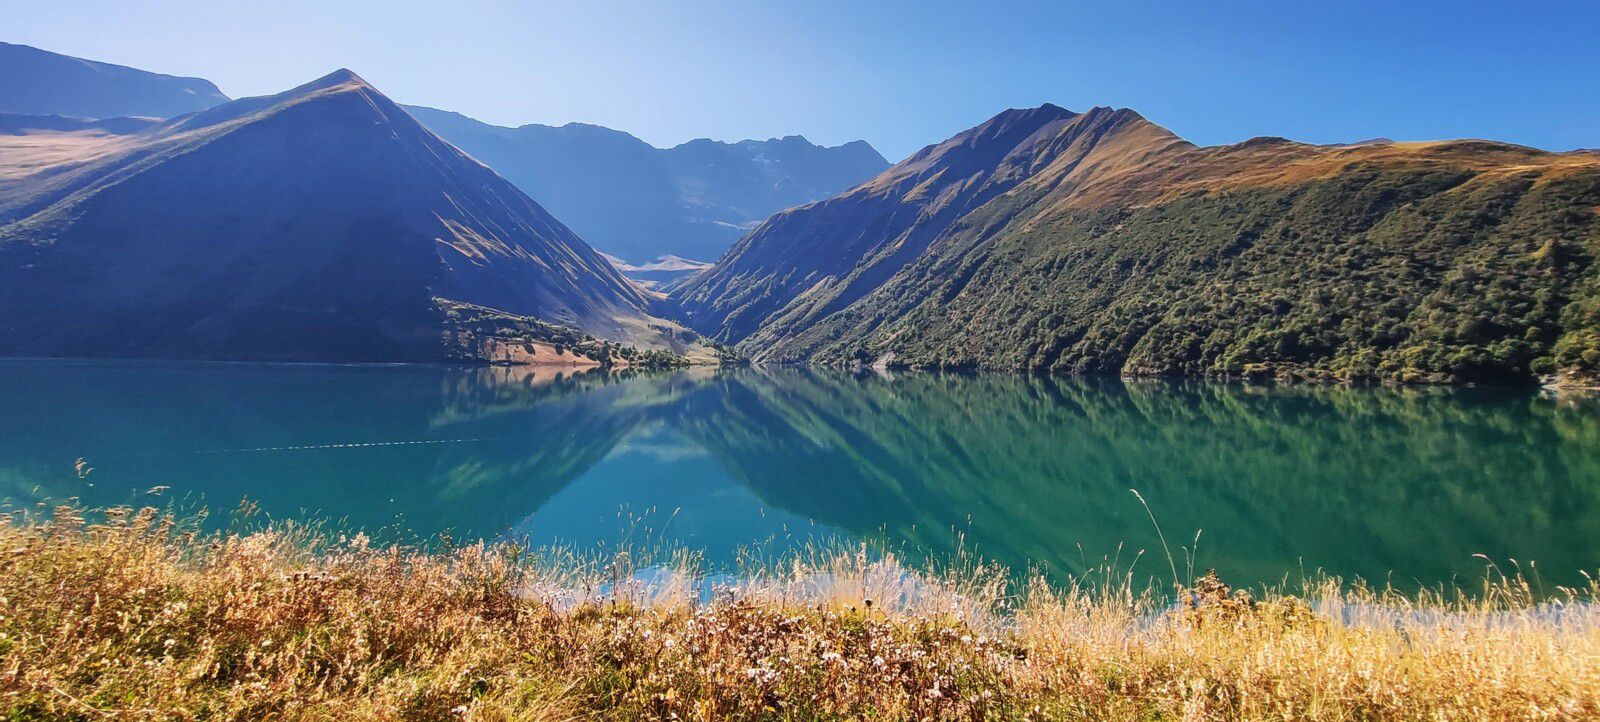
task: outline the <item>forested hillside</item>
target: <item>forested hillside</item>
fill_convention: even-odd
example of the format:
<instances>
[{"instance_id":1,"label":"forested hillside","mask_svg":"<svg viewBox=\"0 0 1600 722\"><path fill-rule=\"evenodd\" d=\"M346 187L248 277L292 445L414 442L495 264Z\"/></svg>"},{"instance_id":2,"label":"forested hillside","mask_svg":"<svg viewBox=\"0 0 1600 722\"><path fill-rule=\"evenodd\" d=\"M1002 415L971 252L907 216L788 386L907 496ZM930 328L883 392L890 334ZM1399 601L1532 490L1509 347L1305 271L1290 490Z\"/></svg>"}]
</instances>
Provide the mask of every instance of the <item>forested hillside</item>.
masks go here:
<instances>
[{"instance_id":1,"label":"forested hillside","mask_svg":"<svg viewBox=\"0 0 1600 722\"><path fill-rule=\"evenodd\" d=\"M689 322L757 359L1154 375L1246 376L1430 382L1525 381L1559 372L1571 381L1592 380L1600 366L1600 282L1594 260L1600 249L1600 153L1555 153L1485 141L1314 146L1269 137L1223 147L1195 147L1127 110L1097 109L1081 114L1049 106L1005 114L907 160L846 195L776 216L742 241L720 264L679 291Z\"/></svg>"}]
</instances>

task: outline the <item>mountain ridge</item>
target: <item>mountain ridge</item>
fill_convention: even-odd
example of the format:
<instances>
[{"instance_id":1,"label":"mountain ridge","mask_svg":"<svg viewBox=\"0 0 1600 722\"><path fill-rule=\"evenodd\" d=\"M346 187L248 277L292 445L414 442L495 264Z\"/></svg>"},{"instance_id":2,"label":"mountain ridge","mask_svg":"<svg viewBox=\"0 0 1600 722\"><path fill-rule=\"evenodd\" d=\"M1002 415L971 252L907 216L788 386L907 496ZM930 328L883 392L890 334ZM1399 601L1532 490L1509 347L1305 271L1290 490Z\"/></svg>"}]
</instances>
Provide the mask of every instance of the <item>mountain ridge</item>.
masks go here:
<instances>
[{"instance_id":1,"label":"mountain ridge","mask_svg":"<svg viewBox=\"0 0 1600 722\"><path fill-rule=\"evenodd\" d=\"M576 235L488 167L444 142L355 74L342 69L284 93L237 101L169 120L113 141L123 145L81 161L69 159L0 185L0 304L6 351L31 355L115 355L304 360L426 360L460 356L462 344L449 328L474 326L472 308L484 307L651 349L683 349L690 336L650 313L660 299L628 281ZM78 141L70 132L36 141Z\"/></svg>"},{"instance_id":2,"label":"mountain ridge","mask_svg":"<svg viewBox=\"0 0 1600 722\"><path fill-rule=\"evenodd\" d=\"M697 139L660 149L626 132L589 124L495 126L459 113L420 106L403 106L436 133L499 171L601 249L634 264L665 254L705 260L717 257L738 237L773 212L826 197L871 177L890 164L868 144L861 140L832 147L816 146L799 134L764 140L724 141Z\"/></svg>"},{"instance_id":3,"label":"mountain ridge","mask_svg":"<svg viewBox=\"0 0 1600 722\"><path fill-rule=\"evenodd\" d=\"M25 45L0 42L0 67L7 71L0 74L0 112L96 118L135 116L166 118L204 109L230 100L213 84L205 79L160 74L124 66L68 56Z\"/></svg>"},{"instance_id":4,"label":"mountain ridge","mask_svg":"<svg viewBox=\"0 0 1600 722\"><path fill-rule=\"evenodd\" d=\"M1078 114L1050 105L1009 111L917 153L850 192L776 215L735 245L713 268L673 289L687 324L759 361L797 361L1153 375L1259 375L1354 380L1530 382L1536 374L1593 377L1600 365L1600 282L1592 259L1600 253L1600 158L1473 140L1319 146L1266 137L1224 146L1197 147L1128 109L1097 108Z\"/></svg>"},{"instance_id":5,"label":"mountain ridge","mask_svg":"<svg viewBox=\"0 0 1600 722\"><path fill-rule=\"evenodd\" d=\"M722 340L741 341L751 334L770 339L796 325L809 323L852 302L903 267L934 242L950 222L1030 179L1039 164L1069 150L1057 144L1121 124L1141 121L1127 112L1098 107L1080 115L1048 103L1036 109L1010 109L943 142L929 145L849 193L775 215L733 247L711 271L687 283L676 294L691 325L707 314L722 318ZM846 215L868 214L884 225L873 233L857 233L842 247L819 253L809 242L820 236L848 237L856 229L810 224L811 217L836 213ZM741 261L769 235L795 241L781 250L777 259L756 267ZM754 299L751 288L734 289L752 277L779 280ZM807 225L791 234L787 229L798 222Z\"/></svg>"}]
</instances>

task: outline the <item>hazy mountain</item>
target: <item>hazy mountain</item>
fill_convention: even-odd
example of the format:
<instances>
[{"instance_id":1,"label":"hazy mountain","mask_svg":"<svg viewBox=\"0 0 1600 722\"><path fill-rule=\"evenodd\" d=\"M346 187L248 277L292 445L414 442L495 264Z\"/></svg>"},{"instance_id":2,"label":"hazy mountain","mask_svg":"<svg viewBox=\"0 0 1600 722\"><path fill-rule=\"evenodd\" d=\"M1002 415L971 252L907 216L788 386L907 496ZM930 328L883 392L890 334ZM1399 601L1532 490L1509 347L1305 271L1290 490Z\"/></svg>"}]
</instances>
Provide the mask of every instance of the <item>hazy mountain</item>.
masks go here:
<instances>
[{"instance_id":1,"label":"hazy mountain","mask_svg":"<svg viewBox=\"0 0 1600 722\"><path fill-rule=\"evenodd\" d=\"M165 118L206 109L229 101L214 84L203 79L170 76L62 55L27 46L0 42L0 112L94 118L133 116Z\"/></svg>"},{"instance_id":2,"label":"hazy mountain","mask_svg":"<svg viewBox=\"0 0 1600 722\"><path fill-rule=\"evenodd\" d=\"M661 256L651 261L638 264L632 264L610 255L602 253L625 277L645 287L665 294L676 284L711 267L712 263L667 255Z\"/></svg>"},{"instance_id":3,"label":"hazy mountain","mask_svg":"<svg viewBox=\"0 0 1600 722\"><path fill-rule=\"evenodd\" d=\"M484 162L517 185L599 249L633 263L668 255L710 261L771 213L827 197L872 177L889 165L868 143L858 141L831 148L818 146L799 136L733 143L699 140L660 150L624 132L577 123L562 126L526 125L514 129L489 125L459 114L414 105L405 108L440 136Z\"/></svg>"},{"instance_id":4,"label":"hazy mountain","mask_svg":"<svg viewBox=\"0 0 1600 722\"><path fill-rule=\"evenodd\" d=\"M416 106L403 107L441 137L494 168L594 245L627 261L641 263L667 254L701 260L715 260L730 244L774 212L827 197L874 176L890 164L863 140L831 148L816 146L800 136L733 143L699 140L660 150L626 133L592 125L497 127L454 113ZM132 116L168 118L213 107L230 100L207 80L169 76L66 56L25 46L0 43L0 112L92 118Z\"/></svg>"},{"instance_id":5,"label":"hazy mountain","mask_svg":"<svg viewBox=\"0 0 1600 722\"><path fill-rule=\"evenodd\" d=\"M1196 147L1129 110L1095 109L1081 114L1048 105L1008 112L908 158L871 181L826 201L777 214L739 242L714 268L686 282L675 292L691 325L760 359L1164 375L1274 375L1441 381L1532 379L1534 372L1566 371L1583 377L1600 371L1600 284L1594 259L1600 251L1600 157L1477 141L1316 146L1267 137L1229 146Z\"/></svg>"},{"instance_id":6,"label":"hazy mountain","mask_svg":"<svg viewBox=\"0 0 1600 722\"><path fill-rule=\"evenodd\" d=\"M676 344L672 327L649 314L655 297L631 283L566 227L503 178L434 135L353 73L342 71L279 95L244 99L163 122L96 122L0 115L0 341L0 354L388 361L487 355L485 335L497 342L552 332L569 341L577 337L539 322L558 324L609 339L660 349Z\"/></svg>"}]
</instances>

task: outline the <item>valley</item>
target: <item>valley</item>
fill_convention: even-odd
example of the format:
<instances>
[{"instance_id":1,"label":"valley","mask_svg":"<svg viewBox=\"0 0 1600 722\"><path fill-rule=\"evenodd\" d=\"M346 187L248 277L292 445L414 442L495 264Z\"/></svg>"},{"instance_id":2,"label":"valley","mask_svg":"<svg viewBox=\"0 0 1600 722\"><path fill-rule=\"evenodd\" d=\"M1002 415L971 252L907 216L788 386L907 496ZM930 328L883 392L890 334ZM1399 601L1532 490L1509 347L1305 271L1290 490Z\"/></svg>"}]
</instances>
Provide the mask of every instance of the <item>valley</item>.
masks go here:
<instances>
[{"instance_id":1,"label":"valley","mask_svg":"<svg viewBox=\"0 0 1600 722\"><path fill-rule=\"evenodd\" d=\"M1297 722L1600 720L1600 115L1597 6L1580 3L282 3L11 3L0 43L0 720L507 722L511 720Z\"/></svg>"},{"instance_id":2,"label":"valley","mask_svg":"<svg viewBox=\"0 0 1600 722\"><path fill-rule=\"evenodd\" d=\"M1553 152L1483 140L1312 145L1270 136L1224 146L1197 146L1129 109L1014 108L892 165L862 141L826 149L798 137L656 148L624 132L591 125L498 127L430 107L397 105L347 70L279 95L229 101L218 92L197 96L207 109L171 118L88 118L0 113L0 353L13 355L590 364L684 364L739 358L762 363L1373 383L1594 385L1600 378L1600 152ZM105 69L123 95L77 86L81 101L0 87L0 107L92 108L90 102L194 81ZM6 52L66 62L36 49L7 45Z\"/></svg>"}]
</instances>

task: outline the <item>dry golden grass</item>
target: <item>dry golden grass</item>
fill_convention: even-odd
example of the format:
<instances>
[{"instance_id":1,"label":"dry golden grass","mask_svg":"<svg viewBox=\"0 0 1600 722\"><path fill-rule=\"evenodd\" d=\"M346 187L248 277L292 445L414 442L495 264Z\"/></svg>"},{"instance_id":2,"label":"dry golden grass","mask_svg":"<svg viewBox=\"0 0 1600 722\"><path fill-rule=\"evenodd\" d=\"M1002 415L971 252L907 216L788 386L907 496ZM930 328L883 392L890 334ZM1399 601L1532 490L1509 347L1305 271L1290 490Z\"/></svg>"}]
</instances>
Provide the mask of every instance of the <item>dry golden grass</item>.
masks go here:
<instances>
[{"instance_id":1,"label":"dry golden grass","mask_svg":"<svg viewBox=\"0 0 1600 722\"><path fill-rule=\"evenodd\" d=\"M445 552L375 545L360 535L344 539L282 524L247 533L204 534L155 510L113 509L89 523L79 508L63 507L50 514L15 514L0 525L0 702L7 719L399 719L403 720L684 719L1136 719L1495 720L1600 718L1600 620L1592 587L1538 601L1517 578L1499 578L1471 594L1400 595L1324 583L1252 599L1205 575L1171 605L1124 582L1068 587L1008 583L1001 570L979 566L916 573L879 554L820 553L768 566L710 594L688 558L657 565L620 554L604 561L564 559L503 545L476 545Z\"/></svg>"}]
</instances>

